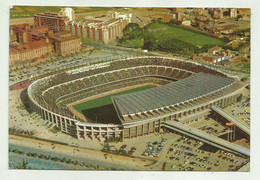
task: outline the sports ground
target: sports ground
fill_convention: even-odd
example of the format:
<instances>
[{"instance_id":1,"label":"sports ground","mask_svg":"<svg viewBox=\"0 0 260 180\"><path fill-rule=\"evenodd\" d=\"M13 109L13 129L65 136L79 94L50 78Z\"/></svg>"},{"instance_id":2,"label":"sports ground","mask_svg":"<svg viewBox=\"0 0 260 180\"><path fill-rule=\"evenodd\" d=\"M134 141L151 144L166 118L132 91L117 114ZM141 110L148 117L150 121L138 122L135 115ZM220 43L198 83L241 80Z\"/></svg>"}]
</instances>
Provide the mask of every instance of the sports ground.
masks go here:
<instances>
[{"instance_id":1,"label":"sports ground","mask_svg":"<svg viewBox=\"0 0 260 180\"><path fill-rule=\"evenodd\" d=\"M119 120L115 110L113 106L111 97L116 96L127 94L144 90L152 88L157 86L151 85L148 85L140 87L134 88L127 90L118 92L101 97L97 98L87 101L74 105L73 108L81 114L84 115L88 122L107 123L119 123Z\"/></svg>"},{"instance_id":2,"label":"sports ground","mask_svg":"<svg viewBox=\"0 0 260 180\"><path fill-rule=\"evenodd\" d=\"M224 43L223 41L217 38L208 36L197 32L195 31L186 29L176 25L171 25L159 23L150 23L146 28L146 33L148 33L152 35L155 39L158 39L158 41L163 41L163 42L169 39L173 39L181 41L191 45L191 46L195 46L214 45L223 45Z\"/></svg>"},{"instance_id":3,"label":"sports ground","mask_svg":"<svg viewBox=\"0 0 260 180\"><path fill-rule=\"evenodd\" d=\"M168 52L176 52L180 53L180 51L195 50L199 52L203 52L214 46L221 46L226 43L221 39L200 33L196 31L185 28L177 25L171 24L166 24L155 22L149 24L143 29L143 33L133 39L127 39L121 42L122 47L123 46L135 48L142 48L150 50L156 50Z\"/></svg>"}]
</instances>

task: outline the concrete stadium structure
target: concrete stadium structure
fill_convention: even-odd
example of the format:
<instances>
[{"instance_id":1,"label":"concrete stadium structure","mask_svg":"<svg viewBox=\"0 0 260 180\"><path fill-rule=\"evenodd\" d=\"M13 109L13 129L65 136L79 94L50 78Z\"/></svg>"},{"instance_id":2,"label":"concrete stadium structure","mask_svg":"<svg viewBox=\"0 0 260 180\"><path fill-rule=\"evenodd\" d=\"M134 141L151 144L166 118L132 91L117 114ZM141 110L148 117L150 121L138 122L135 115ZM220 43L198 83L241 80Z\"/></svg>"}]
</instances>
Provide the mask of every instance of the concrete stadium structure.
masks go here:
<instances>
[{"instance_id":1,"label":"concrete stadium structure","mask_svg":"<svg viewBox=\"0 0 260 180\"><path fill-rule=\"evenodd\" d=\"M177 119L210 109L213 105L217 105L223 108L237 101L237 99L245 85L241 83L238 79L222 72L194 62L171 58L152 56L138 57L126 58L110 61L103 60L83 67L60 73L43 78L36 81L31 84L28 89L29 102L31 110L35 111L44 119L54 124L61 129L61 131L77 138L97 138L101 140L108 138L109 136L120 137L123 139L141 136L161 131L164 122L171 120L179 121ZM151 89L124 95L112 98L113 104L120 120L119 124L105 124L86 121L78 117L67 109L69 105L87 98L92 98L113 93L126 88L134 87L148 84L154 84L160 86Z\"/></svg>"},{"instance_id":2,"label":"concrete stadium structure","mask_svg":"<svg viewBox=\"0 0 260 180\"><path fill-rule=\"evenodd\" d=\"M223 119L227 121L224 122L230 122L234 123L237 128L238 128L239 132L243 134L249 141L250 139L250 126L247 124L242 122L236 118L232 115L226 112L221 108L217 106L212 106L211 108L216 117L218 121L223 121Z\"/></svg>"},{"instance_id":3,"label":"concrete stadium structure","mask_svg":"<svg viewBox=\"0 0 260 180\"><path fill-rule=\"evenodd\" d=\"M249 149L231 142L225 140L213 135L207 133L197 129L172 120L173 121L167 121L163 126L171 130L175 131L193 138L199 140L208 144L224 150L227 151L231 152L235 154L241 155L250 156L250 151Z\"/></svg>"}]
</instances>

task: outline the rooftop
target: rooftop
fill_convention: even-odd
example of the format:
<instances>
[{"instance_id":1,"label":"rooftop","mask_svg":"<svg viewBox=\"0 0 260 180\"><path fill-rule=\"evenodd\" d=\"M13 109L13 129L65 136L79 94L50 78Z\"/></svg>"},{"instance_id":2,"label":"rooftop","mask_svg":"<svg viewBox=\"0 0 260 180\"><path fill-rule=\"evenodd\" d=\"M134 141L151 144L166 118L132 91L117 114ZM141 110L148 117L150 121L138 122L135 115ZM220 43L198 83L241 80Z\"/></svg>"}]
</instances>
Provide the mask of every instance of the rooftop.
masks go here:
<instances>
[{"instance_id":1,"label":"rooftop","mask_svg":"<svg viewBox=\"0 0 260 180\"><path fill-rule=\"evenodd\" d=\"M70 33L66 32L58 32L60 33L55 33L53 37L50 37L50 39L55 39L57 41L67 41L75 39L80 39L80 37L71 35Z\"/></svg>"},{"instance_id":2,"label":"rooftop","mask_svg":"<svg viewBox=\"0 0 260 180\"><path fill-rule=\"evenodd\" d=\"M194 75L187 78L158 87L142 91L119 96L112 97L113 102L114 106L118 113L122 116L133 115L144 112L150 112L156 110L161 110L186 102L208 95L221 90L233 84L235 80L228 78L214 75L205 73L199 73Z\"/></svg>"},{"instance_id":3,"label":"rooftop","mask_svg":"<svg viewBox=\"0 0 260 180\"><path fill-rule=\"evenodd\" d=\"M30 43L21 44L17 45L12 45L10 46L10 50L9 50L10 52L21 51L25 51L33 49L36 49L43 46L47 46L49 44L42 40L39 41L35 41Z\"/></svg>"}]
</instances>

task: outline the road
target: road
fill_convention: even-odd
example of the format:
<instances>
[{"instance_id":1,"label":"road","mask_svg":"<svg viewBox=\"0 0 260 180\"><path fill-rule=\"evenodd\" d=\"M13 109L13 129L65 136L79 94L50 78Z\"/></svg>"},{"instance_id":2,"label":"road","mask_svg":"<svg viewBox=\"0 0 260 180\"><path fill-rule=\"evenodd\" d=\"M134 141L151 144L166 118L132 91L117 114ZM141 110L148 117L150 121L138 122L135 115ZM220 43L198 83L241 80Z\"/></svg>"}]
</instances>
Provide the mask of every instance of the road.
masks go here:
<instances>
[{"instance_id":1,"label":"road","mask_svg":"<svg viewBox=\"0 0 260 180\"><path fill-rule=\"evenodd\" d=\"M58 154L65 157L69 156L69 157L73 156L75 158L80 158L88 161L89 160L93 162L100 163L100 165L107 164L109 164L118 167L120 170L120 167L131 170L149 170L149 168L145 166L153 163L153 161L144 158L132 157L117 155L106 153L99 151L85 148L66 145L53 142L49 142L44 140L29 138L13 135L9 135L9 143L12 145L20 146L35 149L36 153L37 151L46 152L46 154L52 153L57 154ZM108 154L107 158L105 158L105 154Z\"/></svg>"},{"instance_id":2,"label":"road","mask_svg":"<svg viewBox=\"0 0 260 180\"><path fill-rule=\"evenodd\" d=\"M73 68L77 66L81 66L86 64L90 61L97 61L105 59L106 60L111 60L121 58L127 56L132 56L137 54L138 52L123 48L117 48L113 46L96 45L97 50L90 52L88 52L75 55L58 59L57 60L47 61L38 65L19 69L17 70L10 70L9 77L9 85L11 86L20 82L31 79L33 77L35 77L54 72Z\"/></svg>"}]
</instances>

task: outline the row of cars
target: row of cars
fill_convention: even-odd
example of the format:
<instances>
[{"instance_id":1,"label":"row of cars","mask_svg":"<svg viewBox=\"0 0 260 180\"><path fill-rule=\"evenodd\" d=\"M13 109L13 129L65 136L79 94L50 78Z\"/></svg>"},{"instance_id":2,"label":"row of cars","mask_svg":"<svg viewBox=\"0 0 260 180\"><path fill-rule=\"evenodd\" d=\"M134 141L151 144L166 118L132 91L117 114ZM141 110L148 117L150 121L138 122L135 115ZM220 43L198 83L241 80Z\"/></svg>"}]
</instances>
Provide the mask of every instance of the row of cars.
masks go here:
<instances>
[{"instance_id":1,"label":"row of cars","mask_svg":"<svg viewBox=\"0 0 260 180\"><path fill-rule=\"evenodd\" d=\"M250 105L250 98L247 98L239 107L243 108L251 106Z\"/></svg>"},{"instance_id":2,"label":"row of cars","mask_svg":"<svg viewBox=\"0 0 260 180\"><path fill-rule=\"evenodd\" d=\"M241 112L237 114L240 116L245 115L250 115L250 112L247 112L245 109L245 112Z\"/></svg>"},{"instance_id":3,"label":"row of cars","mask_svg":"<svg viewBox=\"0 0 260 180\"><path fill-rule=\"evenodd\" d=\"M43 74L49 73L53 71L55 71L66 68L74 66L81 61L83 62L86 60L82 58L84 57L80 57L80 55L75 55L77 56L61 58L53 61L47 61L37 65L33 66L27 66L26 69L28 70L25 70L25 68L23 68L15 70L10 70L9 76L9 80L13 82L14 83L20 81L25 80L34 76L39 76Z\"/></svg>"},{"instance_id":4,"label":"row of cars","mask_svg":"<svg viewBox=\"0 0 260 180\"><path fill-rule=\"evenodd\" d=\"M218 158L222 159L228 162L231 162L237 165L240 163L239 161L234 159L235 155L231 153L227 152L223 150L219 151L220 155L218 155Z\"/></svg>"},{"instance_id":5,"label":"row of cars","mask_svg":"<svg viewBox=\"0 0 260 180\"><path fill-rule=\"evenodd\" d=\"M160 153L162 150L165 143L167 139L163 138L162 138L161 142L157 141L151 142L147 142L146 147L146 148L143 153L142 155L145 156L156 158L158 158Z\"/></svg>"},{"instance_id":6,"label":"row of cars","mask_svg":"<svg viewBox=\"0 0 260 180\"><path fill-rule=\"evenodd\" d=\"M203 169L206 170L210 170L215 166L220 166L221 162L220 160L213 160L213 153L204 151L204 150L199 149L195 148L198 146L203 144L201 141L188 138L184 137L178 139L176 144L172 144L172 147L169 148L169 153L173 152L175 154L169 156L170 163L183 163L179 165L179 170L186 171L194 170L195 169L199 170ZM178 168L176 164L172 164L174 165L171 165L171 169L175 169ZM189 144L186 146L183 144ZM193 146L191 145L196 146L196 147L191 147ZM176 162L171 162L171 161L175 161Z\"/></svg>"},{"instance_id":7,"label":"row of cars","mask_svg":"<svg viewBox=\"0 0 260 180\"><path fill-rule=\"evenodd\" d=\"M219 136L226 132L228 129L229 128L224 127L219 123L215 123L213 127L207 126L206 125L200 128L202 130L210 134L214 134L214 132L216 136Z\"/></svg>"},{"instance_id":8,"label":"row of cars","mask_svg":"<svg viewBox=\"0 0 260 180\"><path fill-rule=\"evenodd\" d=\"M38 133L39 132L35 129L23 129L18 126L19 127L14 126L9 128L9 132L10 134L21 135L32 136Z\"/></svg>"}]
</instances>

